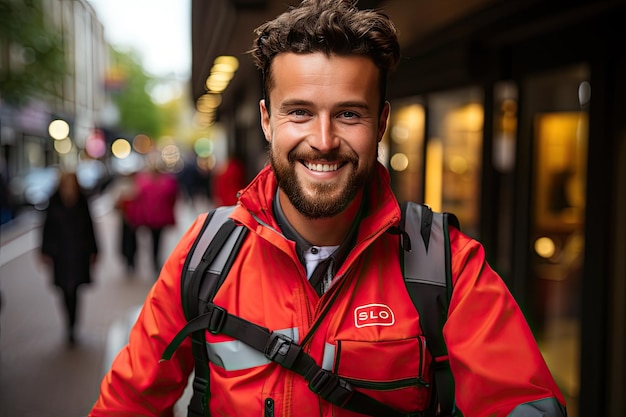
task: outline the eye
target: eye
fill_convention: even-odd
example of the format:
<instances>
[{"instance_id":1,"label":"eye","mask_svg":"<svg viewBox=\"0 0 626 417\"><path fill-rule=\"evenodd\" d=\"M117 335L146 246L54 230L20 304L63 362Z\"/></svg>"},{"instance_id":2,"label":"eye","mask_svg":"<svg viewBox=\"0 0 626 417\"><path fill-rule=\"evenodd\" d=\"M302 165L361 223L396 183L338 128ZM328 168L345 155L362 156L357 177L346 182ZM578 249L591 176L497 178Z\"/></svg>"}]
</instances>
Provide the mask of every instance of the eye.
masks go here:
<instances>
[{"instance_id":1,"label":"eye","mask_svg":"<svg viewBox=\"0 0 626 417\"><path fill-rule=\"evenodd\" d=\"M289 112L289 115L297 117L303 117L308 115L308 114L305 110L301 109L296 109Z\"/></svg>"},{"instance_id":2,"label":"eye","mask_svg":"<svg viewBox=\"0 0 626 417\"><path fill-rule=\"evenodd\" d=\"M358 113L351 111L342 111L337 115L337 119L344 123L349 124L354 124L359 123L361 119L361 115Z\"/></svg>"},{"instance_id":3,"label":"eye","mask_svg":"<svg viewBox=\"0 0 626 417\"><path fill-rule=\"evenodd\" d=\"M356 113L351 111L343 111L339 116L345 119L354 119L359 117L360 116Z\"/></svg>"}]
</instances>

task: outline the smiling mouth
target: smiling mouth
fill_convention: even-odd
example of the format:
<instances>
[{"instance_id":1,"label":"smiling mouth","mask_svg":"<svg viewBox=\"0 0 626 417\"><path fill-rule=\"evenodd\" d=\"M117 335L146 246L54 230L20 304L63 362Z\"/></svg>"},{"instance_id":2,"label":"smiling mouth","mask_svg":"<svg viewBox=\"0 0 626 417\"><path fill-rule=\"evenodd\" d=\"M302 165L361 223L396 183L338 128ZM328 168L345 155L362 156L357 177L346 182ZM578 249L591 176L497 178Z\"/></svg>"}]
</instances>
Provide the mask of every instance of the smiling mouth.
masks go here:
<instances>
[{"instance_id":1,"label":"smiling mouth","mask_svg":"<svg viewBox=\"0 0 626 417\"><path fill-rule=\"evenodd\" d=\"M330 172L335 171L339 169L340 165L339 163L324 164L320 163L314 163L303 161L303 164L310 170L316 172Z\"/></svg>"}]
</instances>

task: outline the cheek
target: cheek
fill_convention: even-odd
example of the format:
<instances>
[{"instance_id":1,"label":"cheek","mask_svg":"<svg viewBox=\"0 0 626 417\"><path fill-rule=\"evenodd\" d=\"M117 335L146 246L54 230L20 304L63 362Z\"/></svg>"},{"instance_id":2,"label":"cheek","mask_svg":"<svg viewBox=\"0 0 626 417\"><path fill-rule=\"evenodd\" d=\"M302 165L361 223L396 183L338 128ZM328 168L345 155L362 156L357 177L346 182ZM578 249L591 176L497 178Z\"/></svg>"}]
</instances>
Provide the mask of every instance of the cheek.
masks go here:
<instances>
[{"instance_id":1,"label":"cheek","mask_svg":"<svg viewBox=\"0 0 626 417\"><path fill-rule=\"evenodd\" d=\"M281 136L276 134L276 132L272 132L271 137L268 141L269 142L269 146L273 155L278 157L282 159L288 153L289 149L287 145L281 137Z\"/></svg>"},{"instance_id":2,"label":"cheek","mask_svg":"<svg viewBox=\"0 0 626 417\"><path fill-rule=\"evenodd\" d=\"M362 152L361 155L364 160L363 162L368 164L370 165L374 162L375 162L378 156L379 144L377 141L375 144Z\"/></svg>"},{"instance_id":3,"label":"cheek","mask_svg":"<svg viewBox=\"0 0 626 417\"><path fill-rule=\"evenodd\" d=\"M379 142L376 134L369 130L358 133L360 134L353 135L353 139L350 141L349 145L355 153L356 153L362 158L369 160L369 155L376 155L378 152Z\"/></svg>"},{"instance_id":4,"label":"cheek","mask_svg":"<svg viewBox=\"0 0 626 417\"><path fill-rule=\"evenodd\" d=\"M271 131L271 140L274 146L287 151L297 146L302 141L301 139L306 136L296 124L276 124Z\"/></svg>"}]
</instances>

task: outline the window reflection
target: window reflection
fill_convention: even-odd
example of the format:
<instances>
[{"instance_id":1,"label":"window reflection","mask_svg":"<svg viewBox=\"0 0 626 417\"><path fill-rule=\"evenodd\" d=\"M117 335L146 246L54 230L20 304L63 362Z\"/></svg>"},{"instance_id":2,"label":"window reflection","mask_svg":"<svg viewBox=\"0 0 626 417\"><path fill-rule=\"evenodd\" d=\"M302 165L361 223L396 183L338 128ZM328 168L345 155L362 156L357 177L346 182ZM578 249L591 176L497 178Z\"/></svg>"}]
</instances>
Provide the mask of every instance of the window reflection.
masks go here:
<instances>
[{"instance_id":1,"label":"window reflection","mask_svg":"<svg viewBox=\"0 0 626 417\"><path fill-rule=\"evenodd\" d=\"M384 142L389 148L388 163L395 192L399 201L412 201L419 202L423 201L422 195L423 165L423 151L425 120L425 111L422 103L410 102L394 104L391 118Z\"/></svg>"},{"instance_id":2,"label":"window reflection","mask_svg":"<svg viewBox=\"0 0 626 417\"><path fill-rule=\"evenodd\" d=\"M484 115L482 90L475 88L470 88L434 94L429 99L427 161L425 193L425 202L435 210L453 212L457 215L464 231L474 237L478 236L480 191L481 159Z\"/></svg>"}]
</instances>

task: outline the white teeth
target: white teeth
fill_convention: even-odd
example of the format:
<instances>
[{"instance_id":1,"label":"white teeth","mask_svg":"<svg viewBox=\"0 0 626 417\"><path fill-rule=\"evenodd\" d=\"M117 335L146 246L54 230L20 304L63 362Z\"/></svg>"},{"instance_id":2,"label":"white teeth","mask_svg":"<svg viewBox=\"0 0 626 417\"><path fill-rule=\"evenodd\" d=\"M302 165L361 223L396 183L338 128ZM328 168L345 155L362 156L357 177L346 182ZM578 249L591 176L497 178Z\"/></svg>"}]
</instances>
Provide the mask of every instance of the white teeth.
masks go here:
<instances>
[{"instance_id":1,"label":"white teeth","mask_svg":"<svg viewBox=\"0 0 626 417\"><path fill-rule=\"evenodd\" d=\"M325 172L334 171L338 169L338 164L319 164L307 163L306 165L308 169L312 170L313 171Z\"/></svg>"}]
</instances>

